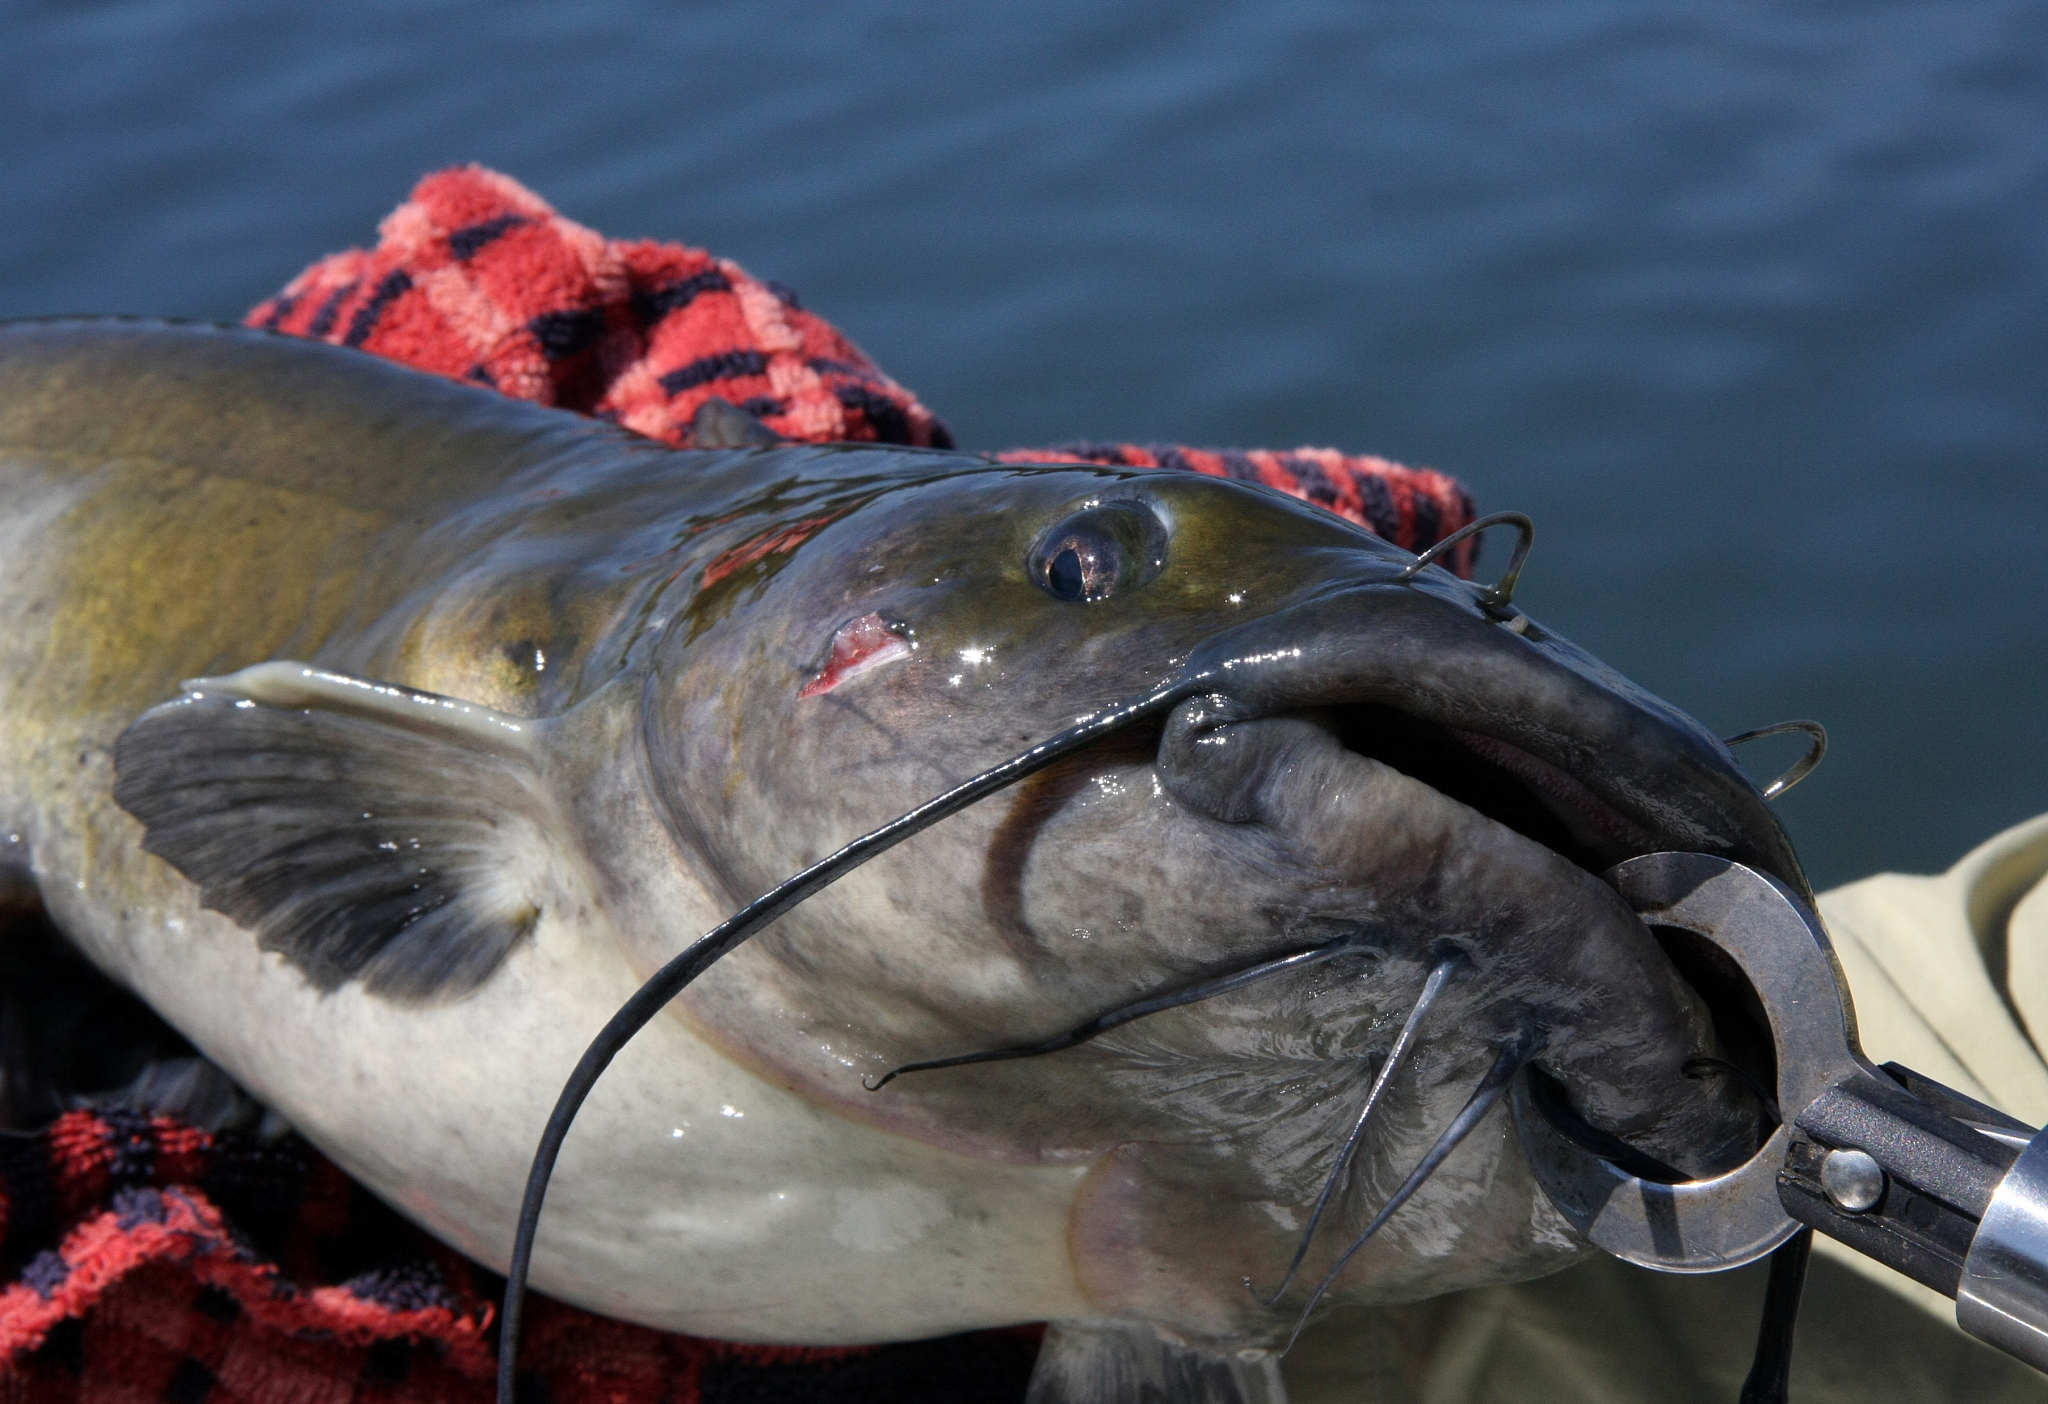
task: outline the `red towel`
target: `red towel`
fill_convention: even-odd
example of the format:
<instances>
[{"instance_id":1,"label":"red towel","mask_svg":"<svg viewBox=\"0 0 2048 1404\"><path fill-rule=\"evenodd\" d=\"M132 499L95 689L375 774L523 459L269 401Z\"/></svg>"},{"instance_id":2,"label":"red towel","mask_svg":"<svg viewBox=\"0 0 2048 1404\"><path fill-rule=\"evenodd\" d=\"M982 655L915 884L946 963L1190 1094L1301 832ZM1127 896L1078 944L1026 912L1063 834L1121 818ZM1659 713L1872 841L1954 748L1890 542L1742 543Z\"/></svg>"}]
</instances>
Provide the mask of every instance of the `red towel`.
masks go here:
<instances>
[{"instance_id":1,"label":"red towel","mask_svg":"<svg viewBox=\"0 0 2048 1404\"><path fill-rule=\"evenodd\" d=\"M382 224L377 248L331 254L249 315L250 324L369 350L415 366L496 387L507 394L609 419L667 443L688 445L694 415L714 396L745 409L778 435L811 442L853 440L951 448L951 433L913 395L884 375L849 339L800 305L792 292L700 250L649 241L613 241L566 219L510 178L474 166L432 174ZM1003 452L1006 461L1074 460L1181 469L1265 484L1327 508L1410 550L1419 551L1473 519L1471 497L1449 475L1327 449L1220 451L1171 446L1069 444ZM1469 575L1476 546L1461 543L1448 563Z\"/></svg>"},{"instance_id":2,"label":"red towel","mask_svg":"<svg viewBox=\"0 0 2048 1404\"><path fill-rule=\"evenodd\" d=\"M484 1404L491 1396L496 1278L410 1227L296 1137L270 1147L169 1122L77 1111L36 1134L0 1140L0 1404L131 1404ZM250 324L352 346L527 399L602 417L671 444L688 444L698 409L718 396L786 438L952 446L943 423L791 293L706 253L665 243L611 241L563 218L510 178L472 166L429 176L381 226L379 246L323 258L249 316ZM534 1298L522 1344L521 1393L540 1404L794 1404L798 1401L1020 1401L1037 1345L1037 1330L990 1331L901 1346L837 1349L750 1347L654 1332ZM1165 445L1075 445L1002 453L1007 461L1076 460L1198 472L1261 483L1323 506L1413 551L1473 520L1471 498L1447 475L1325 449L1217 451ZM1450 563L1469 575L1475 547L1464 543Z\"/></svg>"},{"instance_id":3,"label":"red towel","mask_svg":"<svg viewBox=\"0 0 2048 1404\"><path fill-rule=\"evenodd\" d=\"M295 1136L267 1146L243 1136L213 1136L169 1120L73 1111L34 1136L0 1135L0 1260L11 1278L0 1292L0 1404L138 1404L488 1404L493 1392L494 1314L503 1281L414 1229ZM1036 1331L995 1331L891 1347L813 1349L737 1345L648 1330L533 1297L522 1337L521 1396L538 1404L795 1404L829 1400L1020 1401L1038 1343Z\"/></svg>"}]
</instances>

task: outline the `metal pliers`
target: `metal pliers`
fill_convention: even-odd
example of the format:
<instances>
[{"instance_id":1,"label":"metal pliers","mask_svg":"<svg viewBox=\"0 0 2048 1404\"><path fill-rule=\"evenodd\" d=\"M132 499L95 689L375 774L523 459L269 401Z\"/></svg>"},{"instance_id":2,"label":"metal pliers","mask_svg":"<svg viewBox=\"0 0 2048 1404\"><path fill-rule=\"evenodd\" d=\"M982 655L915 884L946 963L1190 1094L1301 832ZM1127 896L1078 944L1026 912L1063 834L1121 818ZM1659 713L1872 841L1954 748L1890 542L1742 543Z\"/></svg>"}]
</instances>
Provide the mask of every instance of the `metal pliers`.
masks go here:
<instances>
[{"instance_id":1,"label":"metal pliers","mask_svg":"<svg viewBox=\"0 0 2048 1404\"><path fill-rule=\"evenodd\" d=\"M1583 1236L1617 1257L1651 1268L1685 1274L1735 1268L1770 1253L1806 1225L1954 1299L1959 1327L2040 1370L2048 1371L2048 1134L1895 1064L1873 1065L1861 1052L1846 984L1819 916L1784 884L1738 863L1703 854L1659 853L1628 860L1606 876L1647 924L1700 937L1738 967L1768 1022L1778 1123L1748 1162L1711 1179L1671 1182L1577 1119L1555 1085L1524 1076L1511 1093L1515 1124L1543 1189Z\"/></svg>"}]
</instances>

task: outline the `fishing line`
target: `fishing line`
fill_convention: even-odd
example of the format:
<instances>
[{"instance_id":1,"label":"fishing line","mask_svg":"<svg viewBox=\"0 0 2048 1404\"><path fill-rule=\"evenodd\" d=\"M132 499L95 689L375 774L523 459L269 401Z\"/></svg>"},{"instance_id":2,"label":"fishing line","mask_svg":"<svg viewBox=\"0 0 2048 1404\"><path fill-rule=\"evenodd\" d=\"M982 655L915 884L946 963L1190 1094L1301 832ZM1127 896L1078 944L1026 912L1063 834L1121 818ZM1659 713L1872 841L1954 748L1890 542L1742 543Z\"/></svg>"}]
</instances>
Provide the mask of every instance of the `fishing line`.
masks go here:
<instances>
[{"instance_id":1,"label":"fishing line","mask_svg":"<svg viewBox=\"0 0 2048 1404\"><path fill-rule=\"evenodd\" d=\"M1019 781L1110 734L1150 718L1195 693L1213 687L1216 672L1207 670L1168 683L1140 698L1114 706L1064 730L854 840L746 905L667 963L624 1002L589 1045L563 1087L538 1144L523 1197L504 1295L498 1355L497 1404L515 1404L515 1368L524 1297L541 1212L554 1165L576 1114L607 1067L640 1029L712 964L797 905L891 847L981 799Z\"/></svg>"}]
</instances>

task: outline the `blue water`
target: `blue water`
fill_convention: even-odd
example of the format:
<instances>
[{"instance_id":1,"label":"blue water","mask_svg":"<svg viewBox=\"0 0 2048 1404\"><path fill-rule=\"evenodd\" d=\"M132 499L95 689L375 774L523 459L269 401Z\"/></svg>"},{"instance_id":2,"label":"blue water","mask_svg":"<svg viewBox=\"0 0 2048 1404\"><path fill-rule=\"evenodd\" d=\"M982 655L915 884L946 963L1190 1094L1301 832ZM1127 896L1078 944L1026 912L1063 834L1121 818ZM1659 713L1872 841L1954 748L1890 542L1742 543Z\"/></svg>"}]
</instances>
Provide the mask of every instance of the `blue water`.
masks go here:
<instances>
[{"instance_id":1,"label":"blue water","mask_svg":"<svg viewBox=\"0 0 2048 1404\"><path fill-rule=\"evenodd\" d=\"M1944 864L1999 827L2048 808L2048 549L2048 7L2005 0L1922 3L1316 3L775 6L0 2L0 315L103 310L234 318L320 253L373 239L373 224L428 168L477 159L516 175L585 224L703 244L798 289L981 448L1100 436L1246 446L1332 444L1456 471L1487 507L1529 510L1541 531L1521 597L1537 614L1725 732L1801 714L1829 724L1836 749L1784 808L1817 880Z\"/></svg>"}]
</instances>

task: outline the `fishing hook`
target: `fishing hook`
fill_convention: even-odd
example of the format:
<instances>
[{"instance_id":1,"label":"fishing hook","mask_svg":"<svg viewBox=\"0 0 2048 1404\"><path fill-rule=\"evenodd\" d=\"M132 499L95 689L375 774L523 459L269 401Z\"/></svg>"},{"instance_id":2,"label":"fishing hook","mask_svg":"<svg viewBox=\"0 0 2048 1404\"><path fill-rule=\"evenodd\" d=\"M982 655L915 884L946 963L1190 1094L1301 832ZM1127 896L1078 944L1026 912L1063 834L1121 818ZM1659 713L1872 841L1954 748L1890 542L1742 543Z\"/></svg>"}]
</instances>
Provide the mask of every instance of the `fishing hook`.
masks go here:
<instances>
[{"instance_id":1,"label":"fishing hook","mask_svg":"<svg viewBox=\"0 0 2048 1404\"><path fill-rule=\"evenodd\" d=\"M1523 513L1508 511L1482 517L1451 533L1425 550L1396 578L1394 583L1407 583L1444 553L1461 542L1497 525L1512 524L1518 529L1519 539L1505 571L1492 586L1475 587L1480 605L1490 610L1504 610L1509 606L1521 571L1533 544L1534 528L1532 520Z\"/></svg>"},{"instance_id":2,"label":"fishing hook","mask_svg":"<svg viewBox=\"0 0 2048 1404\"><path fill-rule=\"evenodd\" d=\"M1353 1160L1369 1120L1391 1080L1412 1049L1419 1024L1453 974L1466 962L1460 953L1443 957L1430 973L1393 1046L1377 1073L1351 1130L1323 1186L1291 1262L1280 1283L1270 1297L1260 1299L1263 1306L1273 1306L1290 1285L1308 1253L1320 1221L1341 1180Z\"/></svg>"},{"instance_id":3,"label":"fishing hook","mask_svg":"<svg viewBox=\"0 0 2048 1404\"><path fill-rule=\"evenodd\" d=\"M1826 753L1829 740L1825 727L1817 721L1800 719L1786 721L1744 732L1724 739L1723 744L1731 748L1764 737L1798 731L1806 734L1810 739L1809 752L1761 791L1764 800L1772 800L1795 786L1816 768Z\"/></svg>"}]
</instances>

